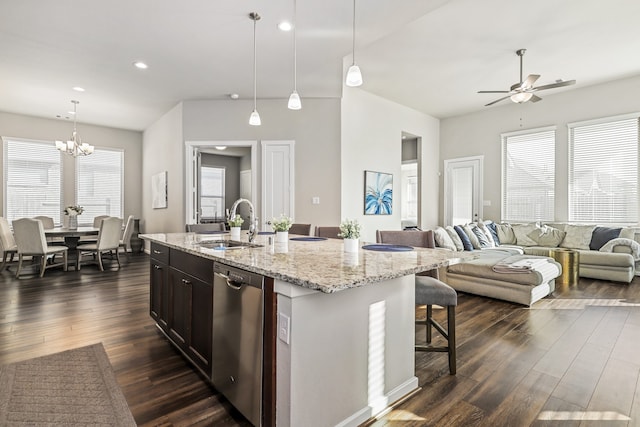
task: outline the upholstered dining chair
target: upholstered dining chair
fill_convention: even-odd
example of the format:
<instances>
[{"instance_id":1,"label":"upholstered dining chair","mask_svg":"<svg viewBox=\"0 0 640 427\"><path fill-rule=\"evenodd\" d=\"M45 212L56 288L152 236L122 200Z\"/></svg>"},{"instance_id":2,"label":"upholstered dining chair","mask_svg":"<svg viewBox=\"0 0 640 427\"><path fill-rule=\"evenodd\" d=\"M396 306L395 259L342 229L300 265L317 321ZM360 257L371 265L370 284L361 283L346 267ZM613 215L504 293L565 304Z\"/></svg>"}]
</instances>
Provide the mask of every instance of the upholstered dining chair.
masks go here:
<instances>
[{"instance_id":1,"label":"upholstered dining chair","mask_svg":"<svg viewBox=\"0 0 640 427\"><path fill-rule=\"evenodd\" d=\"M52 229L56 226L55 225L53 218L46 216L36 216L32 218L38 220L42 221L43 229Z\"/></svg>"},{"instance_id":2,"label":"upholstered dining chair","mask_svg":"<svg viewBox=\"0 0 640 427\"><path fill-rule=\"evenodd\" d=\"M129 215L125 224L125 228L119 243L119 248L123 248L126 257L129 261L129 252L131 249L131 240L133 232L134 226L134 215Z\"/></svg>"},{"instance_id":3,"label":"upholstered dining chair","mask_svg":"<svg viewBox=\"0 0 640 427\"><path fill-rule=\"evenodd\" d=\"M2 252L2 263L0 266L0 273L7 267L8 263L13 261L14 257L17 253L17 246L15 241L14 236L11 230L8 222L6 218L0 216L0 252Z\"/></svg>"},{"instance_id":4,"label":"upholstered dining chair","mask_svg":"<svg viewBox=\"0 0 640 427\"><path fill-rule=\"evenodd\" d=\"M47 244L43 226L41 220L26 218L13 220L13 228L19 260L16 274L16 278L19 278L23 262L25 256L40 257L40 277L43 277L46 269L58 266L63 266L64 271L67 271L67 263L68 247L64 246L51 246ZM63 260L61 263L47 262L49 257L55 256L57 254L63 254Z\"/></svg>"},{"instance_id":5,"label":"upholstered dining chair","mask_svg":"<svg viewBox=\"0 0 640 427\"><path fill-rule=\"evenodd\" d=\"M293 224L292 224L289 230L289 234L293 234L309 236L311 232L311 224L301 224L295 223Z\"/></svg>"},{"instance_id":6,"label":"upholstered dining chair","mask_svg":"<svg viewBox=\"0 0 640 427\"><path fill-rule=\"evenodd\" d=\"M455 290L437 278L437 269L433 275L415 275L415 305L426 305L426 320L416 320L415 324L426 325L426 345L415 345L415 351L434 352L447 352L450 374L456 375L456 345L455 322L455 308L457 304L457 294ZM376 239L378 243L398 244L416 247L435 248L434 234L432 230L420 231L402 231L392 230L386 231L376 230ZM433 318L433 305L438 305L447 308L447 330ZM447 346L432 346L432 327L438 331L447 341Z\"/></svg>"},{"instance_id":7,"label":"upholstered dining chair","mask_svg":"<svg viewBox=\"0 0 640 427\"><path fill-rule=\"evenodd\" d=\"M193 224L186 224L186 228L187 232L204 233L211 231L225 231L225 227L224 223L220 222L221 223L215 223Z\"/></svg>"},{"instance_id":8,"label":"upholstered dining chair","mask_svg":"<svg viewBox=\"0 0 640 427\"><path fill-rule=\"evenodd\" d=\"M93 227L95 228L99 228L101 224L102 220L109 217L109 215L100 215L93 218Z\"/></svg>"},{"instance_id":9,"label":"upholstered dining chair","mask_svg":"<svg viewBox=\"0 0 640 427\"><path fill-rule=\"evenodd\" d=\"M88 254L96 255L96 259L91 259L98 264L100 271L104 271L102 254L107 253L111 253L115 252L118 268L120 268L119 252L118 251L120 244L122 229L122 218L110 217L102 220L99 230L97 241L96 243L82 244L77 247L78 252L77 265L77 270L81 269L83 255Z\"/></svg>"},{"instance_id":10,"label":"upholstered dining chair","mask_svg":"<svg viewBox=\"0 0 640 427\"><path fill-rule=\"evenodd\" d=\"M316 226L314 234L316 237L323 237L337 239L343 239L339 236L340 232L340 227L336 226Z\"/></svg>"}]
</instances>

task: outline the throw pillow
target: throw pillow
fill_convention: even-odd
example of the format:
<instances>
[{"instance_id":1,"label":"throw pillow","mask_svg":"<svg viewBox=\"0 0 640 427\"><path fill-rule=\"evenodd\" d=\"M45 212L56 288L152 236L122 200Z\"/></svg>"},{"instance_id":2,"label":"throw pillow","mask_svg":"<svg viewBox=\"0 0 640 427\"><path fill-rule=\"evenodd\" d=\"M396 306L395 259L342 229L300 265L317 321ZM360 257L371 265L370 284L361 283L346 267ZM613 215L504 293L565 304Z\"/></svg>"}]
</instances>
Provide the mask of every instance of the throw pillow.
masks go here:
<instances>
[{"instance_id":1,"label":"throw pillow","mask_svg":"<svg viewBox=\"0 0 640 427\"><path fill-rule=\"evenodd\" d=\"M451 239L453 241L457 251L462 251L464 250L464 246L462 241L457 233L452 226L448 226L444 229L448 232L447 233Z\"/></svg>"},{"instance_id":2,"label":"throw pillow","mask_svg":"<svg viewBox=\"0 0 640 427\"><path fill-rule=\"evenodd\" d=\"M453 251L457 251L456 245L447 232L444 228L440 227L436 227L434 231L434 236L436 243L439 247L445 248Z\"/></svg>"},{"instance_id":3,"label":"throw pillow","mask_svg":"<svg viewBox=\"0 0 640 427\"><path fill-rule=\"evenodd\" d=\"M473 246L469 238L466 234L464 230L461 226L455 225L454 229L460 238L463 244L464 250L467 251L473 251Z\"/></svg>"},{"instance_id":4,"label":"throw pillow","mask_svg":"<svg viewBox=\"0 0 640 427\"><path fill-rule=\"evenodd\" d=\"M549 226L544 226L537 230L532 231L528 236L537 242L539 246L550 247L557 247L563 240L566 234L566 232L557 229Z\"/></svg>"},{"instance_id":5,"label":"throw pillow","mask_svg":"<svg viewBox=\"0 0 640 427\"><path fill-rule=\"evenodd\" d=\"M608 242L613 239L619 238L622 228L616 228L604 227L596 226L593 231L591 241L588 247L592 250L599 250Z\"/></svg>"},{"instance_id":6,"label":"throw pillow","mask_svg":"<svg viewBox=\"0 0 640 427\"><path fill-rule=\"evenodd\" d=\"M516 244L520 246L535 246L538 244L536 240L534 240L528 236L528 234L538 229L537 223L531 223L529 224L513 224L512 227L514 234L516 238Z\"/></svg>"},{"instance_id":7,"label":"throw pillow","mask_svg":"<svg viewBox=\"0 0 640 427\"><path fill-rule=\"evenodd\" d=\"M595 227L594 225L575 225L567 224L565 227L566 235L560 245L560 247L575 249L589 250L589 245L591 241L593 231Z\"/></svg>"},{"instance_id":8,"label":"throw pillow","mask_svg":"<svg viewBox=\"0 0 640 427\"><path fill-rule=\"evenodd\" d=\"M511 225L509 224L496 224L497 234L501 245L502 244L516 244L516 238Z\"/></svg>"},{"instance_id":9,"label":"throw pillow","mask_svg":"<svg viewBox=\"0 0 640 427\"><path fill-rule=\"evenodd\" d=\"M479 226L472 225L471 230L474 234L478 240L480 248L485 248L492 247L487 237L484 233L480 228Z\"/></svg>"},{"instance_id":10,"label":"throw pillow","mask_svg":"<svg viewBox=\"0 0 640 427\"><path fill-rule=\"evenodd\" d=\"M496 243L493 237L491 232L487 226L488 225L483 222L478 222L478 227L486 237L488 241L489 245L489 247L495 247Z\"/></svg>"},{"instance_id":11,"label":"throw pillow","mask_svg":"<svg viewBox=\"0 0 640 427\"><path fill-rule=\"evenodd\" d=\"M635 236L636 232L640 232L640 229L639 229L635 227L625 227L624 229L623 227L619 235L619 238L625 238L633 240L635 240Z\"/></svg>"},{"instance_id":12,"label":"throw pillow","mask_svg":"<svg viewBox=\"0 0 640 427\"><path fill-rule=\"evenodd\" d=\"M501 242L499 238L497 228L497 224L492 221L486 223L487 229L489 230L494 241L496 246L500 246Z\"/></svg>"},{"instance_id":13,"label":"throw pillow","mask_svg":"<svg viewBox=\"0 0 640 427\"><path fill-rule=\"evenodd\" d=\"M480 249L481 247L480 243L477 236L471 228L476 226L472 224L466 224L468 225L463 225L462 228L469 239L474 249Z\"/></svg>"}]
</instances>

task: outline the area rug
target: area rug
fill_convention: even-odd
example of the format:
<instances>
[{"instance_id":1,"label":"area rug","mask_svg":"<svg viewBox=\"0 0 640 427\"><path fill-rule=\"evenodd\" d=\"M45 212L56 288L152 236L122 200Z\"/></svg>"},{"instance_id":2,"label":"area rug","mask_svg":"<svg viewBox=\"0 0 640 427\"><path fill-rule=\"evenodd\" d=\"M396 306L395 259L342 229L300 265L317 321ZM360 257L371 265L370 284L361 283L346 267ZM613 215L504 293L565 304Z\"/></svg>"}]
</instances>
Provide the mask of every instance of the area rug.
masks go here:
<instances>
[{"instance_id":1,"label":"area rug","mask_svg":"<svg viewBox=\"0 0 640 427\"><path fill-rule=\"evenodd\" d=\"M132 426L136 424L117 381L103 344L97 344L32 359L0 367L0 426L73 426L86 425Z\"/></svg>"}]
</instances>

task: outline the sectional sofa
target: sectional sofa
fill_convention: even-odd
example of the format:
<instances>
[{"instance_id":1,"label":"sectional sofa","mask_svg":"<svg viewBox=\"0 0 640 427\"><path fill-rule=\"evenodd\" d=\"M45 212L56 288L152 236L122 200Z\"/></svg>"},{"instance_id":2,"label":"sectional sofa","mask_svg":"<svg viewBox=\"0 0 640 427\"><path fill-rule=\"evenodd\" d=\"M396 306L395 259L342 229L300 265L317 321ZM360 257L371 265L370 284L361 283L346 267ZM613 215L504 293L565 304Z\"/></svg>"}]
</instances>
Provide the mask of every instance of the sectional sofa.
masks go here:
<instances>
[{"instance_id":1,"label":"sectional sofa","mask_svg":"<svg viewBox=\"0 0 640 427\"><path fill-rule=\"evenodd\" d=\"M490 220L476 223L444 228L438 227L434 230L436 243L440 247L456 251L462 250L473 251L475 256L473 260L450 266L442 273L444 281L459 291L530 305L549 294L555 289L555 279L560 275L561 269L556 273L548 266L537 262L538 269L532 268L530 272L509 273L494 267L527 259L545 258L550 265L560 266L548 256L553 248L573 249L579 252L579 277L630 283L635 275L640 259L640 231L634 228L610 227L561 223L496 224Z\"/></svg>"}]
</instances>

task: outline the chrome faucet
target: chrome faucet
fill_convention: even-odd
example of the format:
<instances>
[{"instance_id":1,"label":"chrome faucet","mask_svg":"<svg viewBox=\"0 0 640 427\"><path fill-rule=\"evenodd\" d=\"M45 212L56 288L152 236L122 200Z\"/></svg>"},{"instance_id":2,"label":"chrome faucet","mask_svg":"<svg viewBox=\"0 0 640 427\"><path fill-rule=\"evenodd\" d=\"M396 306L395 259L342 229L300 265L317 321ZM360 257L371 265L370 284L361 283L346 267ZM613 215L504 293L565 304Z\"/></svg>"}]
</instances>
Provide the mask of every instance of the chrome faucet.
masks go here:
<instances>
[{"instance_id":1,"label":"chrome faucet","mask_svg":"<svg viewBox=\"0 0 640 427\"><path fill-rule=\"evenodd\" d=\"M255 217L254 208L253 204L248 199L240 198L234 202L231 208L231 211L229 215L228 220L236 217L236 211L237 207L240 203L245 202L249 205L249 210L250 222L249 224L248 239L250 243L254 240L257 230L256 231L257 222L257 218Z\"/></svg>"}]
</instances>

